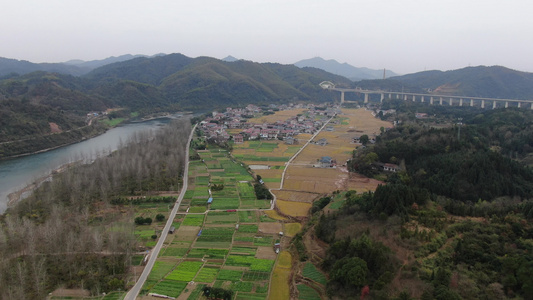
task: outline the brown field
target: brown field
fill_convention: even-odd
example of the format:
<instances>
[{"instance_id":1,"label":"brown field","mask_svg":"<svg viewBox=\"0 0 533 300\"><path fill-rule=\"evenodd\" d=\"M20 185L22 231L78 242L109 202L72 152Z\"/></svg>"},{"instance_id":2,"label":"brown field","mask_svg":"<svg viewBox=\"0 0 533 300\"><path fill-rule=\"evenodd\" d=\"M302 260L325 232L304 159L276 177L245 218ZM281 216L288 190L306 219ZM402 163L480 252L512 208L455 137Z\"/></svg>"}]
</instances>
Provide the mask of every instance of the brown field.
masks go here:
<instances>
[{"instance_id":1,"label":"brown field","mask_svg":"<svg viewBox=\"0 0 533 300\"><path fill-rule=\"evenodd\" d=\"M289 280L291 271L292 257L288 251L281 251L278 257L277 262L274 269L271 280L271 284L268 299L276 300L281 299L290 299Z\"/></svg>"},{"instance_id":2,"label":"brown field","mask_svg":"<svg viewBox=\"0 0 533 300\"><path fill-rule=\"evenodd\" d=\"M380 181L364 177L357 174L349 173L343 165L351 158L352 152L357 145L351 143L354 137L367 134L371 137L380 132L380 127L391 127L392 124L373 117L370 111L362 109L343 109L341 115L332 121L334 130L332 131L323 131L313 140L318 140L324 137L328 141L327 145L321 146L310 143L295 159L287 171L283 188L285 189L321 193L328 193L337 190L355 190L359 192L363 192L375 190ZM329 156L337 160L338 168L310 168L309 166L316 163L322 156ZM343 122L348 124L342 125Z\"/></svg>"},{"instance_id":3,"label":"brown field","mask_svg":"<svg viewBox=\"0 0 533 300\"><path fill-rule=\"evenodd\" d=\"M298 217L303 217L307 216L308 212L311 207L310 203L297 202L281 200L278 199L276 202L276 205L280 211L282 213L289 216Z\"/></svg>"},{"instance_id":4,"label":"brown field","mask_svg":"<svg viewBox=\"0 0 533 300\"><path fill-rule=\"evenodd\" d=\"M255 258L264 259L268 259L275 260L277 255L272 247L260 246L259 248L258 246L256 253Z\"/></svg>"},{"instance_id":5,"label":"brown field","mask_svg":"<svg viewBox=\"0 0 533 300\"><path fill-rule=\"evenodd\" d=\"M296 191L284 189L285 190L276 190L272 191L276 196L279 199L298 202L304 202L311 203L320 195L310 192Z\"/></svg>"},{"instance_id":6,"label":"brown field","mask_svg":"<svg viewBox=\"0 0 533 300\"><path fill-rule=\"evenodd\" d=\"M247 121L250 123L260 124L267 123L274 123L278 121L284 121L298 114L302 114L304 112L308 110L306 109L293 109L291 110L278 111L273 114L274 115L269 115L263 116L256 118L252 118Z\"/></svg>"},{"instance_id":7,"label":"brown field","mask_svg":"<svg viewBox=\"0 0 533 300\"><path fill-rule=\"evenodd\" d=\"M200 228L199 226L180 226L177 230L174 236L176 236L178 241L194 241L197 235Z\"/></svg>"},{"instance_id":8,"label":"brown field","mask_svg":"<svg viewBox=\"0 0 533 300\"><path fill-rule=\"evenodd\" d=\"M300 231L302 227L300 223L286 223L284 224L283 225L283 229L284 235L289 237L293 237Z\"/></svg>"},{"instance_id":9,"label":"brown field","mask_svg":"<svg viewBox=\"0 0 533 300\"><path fill-rule=\"evenodd\" d=\"M282 232L282 224L278 222L261 222L263 223L259 223L259 232L265 233L268 234L278 234L281 230Z\"/></svg>"},{"instance_id":10,"label":"brown field","mask_svg":"<svg viewBox=\"0 0 533 300\"><path fill-rule=\"evenodd\" d=\"M269 217L275 220L286 220L288 219L284 217L279 215L275 210L267 210L263 212Z\"/></svg>"}]
</instances>

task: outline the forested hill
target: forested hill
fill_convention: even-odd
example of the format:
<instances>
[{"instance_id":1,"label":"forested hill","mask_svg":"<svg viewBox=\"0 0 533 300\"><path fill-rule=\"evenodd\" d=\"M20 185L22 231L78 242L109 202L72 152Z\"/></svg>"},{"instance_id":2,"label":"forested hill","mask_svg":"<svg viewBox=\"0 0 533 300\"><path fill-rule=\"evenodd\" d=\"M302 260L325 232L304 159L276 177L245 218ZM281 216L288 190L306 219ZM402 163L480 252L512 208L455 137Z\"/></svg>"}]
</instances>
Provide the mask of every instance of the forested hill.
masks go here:
<instances>
[{"instance_id":1,"label":"forested hill","mask_svg":"<svg viewBox=\"0 0 533 300\"><path fill-rule=\"evenodd\" d=\"M415 73L391 78L405 84L431 90L434 94L441 94L462 95L476 97L505 98L512 99L533 99L533 73L522 72L510 69L500 66L477 66L448 71L428 71Z\"/></svg>"},{"instance_id":2,"label":"forested hill","mask_svg":"<svg viewBox=\"0 0 533 300\"><path fill-rule=\"evenodd\" d=\"M373 162L392 163L404 162L404 173L403 182L418 188L423 188L436 195L442 195L459 201L475 203L479 200L492 200L502 196L519 197L523 199L533 198L533 170L515 159L527 159L533 151L533 113L528 110L513 109L491 111L483 114L477 109L468 110L464 116L460 134L458 125L439 129L419 123L407 121L382 134L374 146L360 152L350 164L353 169L370 176L377 174ZM440 111L441 116L446 111Z\"/></svg>"},{"instance_id":3,"label":"forested hill","mask_svg":"<svg viewBox=\"0 0 533 300\"><path fill-rule=\"evenodd\" d=\"M245 105L250 103L259 104L284 103L290 101L331 101L341 96L321 89L318 83L327 80L350 86L351 82L347 79L321 70L309 68L300 69L296 66L246 61L227 62L208 57L190 58L179 53L149 58L140 57L103 66L82 77L41 71L22 75L11 74L0 81L0 143L16 140L40 137L51 134L54 128L61 133L85 126L87 113L95 111L101 112L111 108L121 108L120 113L116 112L111 116L127 118L132 113L140 116L151 113L165 111L213 109ZM25 143L17 146L0 144L0 158L17 154L29 145ZM47 148L57 146L53 141L45 142ZM61 143L74 142L74 137L70 137ZM85 133L75 137L79 140L84 137ZM31 145L45 145L39 142ZM32 147L34 151L43 150ZM58 136L49 136L52 140Z\"/></svg>"}]
</instances>

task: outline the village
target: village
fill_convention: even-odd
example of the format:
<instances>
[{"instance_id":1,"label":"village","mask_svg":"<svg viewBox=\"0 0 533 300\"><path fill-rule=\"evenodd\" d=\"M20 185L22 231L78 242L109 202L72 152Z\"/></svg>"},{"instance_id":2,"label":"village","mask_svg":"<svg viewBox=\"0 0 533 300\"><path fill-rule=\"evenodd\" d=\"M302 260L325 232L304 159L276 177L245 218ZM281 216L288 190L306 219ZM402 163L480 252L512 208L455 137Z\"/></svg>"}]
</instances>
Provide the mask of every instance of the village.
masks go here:
<instances>
[{"instance_id":1,"label":"village","mask_svg":"<svg viewBox=\"0 0 533 300\"><path fill-rule=\"evenodd\" d=\"M298 143L296 136L301 133L313 134L322 127L327 120L340 113L340 106L321 104L323 105L308 104L270 105L266 111L255 105L250 104L244 108L232 108L228 107L225 112L213 112L211 117L204 119L200 124L203 131L208 140L219 144L227 142L231 140L236 144L240 144L247 140L281 140L290 145ZM247 122L252 116L274 114L275 111L302 109L307 109L306 113L291 117L286 120L260 124ZM227 129L241 129L240 133L231 135L227 132Z\"/></svg>"}]
</instances>

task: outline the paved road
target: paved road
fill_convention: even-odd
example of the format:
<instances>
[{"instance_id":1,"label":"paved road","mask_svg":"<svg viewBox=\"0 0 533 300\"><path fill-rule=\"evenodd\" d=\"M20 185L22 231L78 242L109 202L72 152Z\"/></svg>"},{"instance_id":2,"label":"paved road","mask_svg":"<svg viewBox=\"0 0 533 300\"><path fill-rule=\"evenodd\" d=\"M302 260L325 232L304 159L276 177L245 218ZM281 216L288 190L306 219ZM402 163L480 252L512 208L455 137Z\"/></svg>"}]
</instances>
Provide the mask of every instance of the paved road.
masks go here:
<instances>
[{"instance_id":1,"label":"paved road","mask_svg":"<svg viewBox=\"0 0 533 300\"><path fill-rule=\"evenodd\" d=\"M183 186L179 196L167 220L167 222L156 245L152 250L148 261L141 275L138 280L134 286L126 295L124 299L127 300L135 300L139 293L153 267L163 244L166 239L169 230L172 225L174 219L183 198L188 187L188 179L189 157L189 149L191 141L195 131L196 125L192 129L186 149L185 164L183 179Z\"/></svg>"}]
</instances>

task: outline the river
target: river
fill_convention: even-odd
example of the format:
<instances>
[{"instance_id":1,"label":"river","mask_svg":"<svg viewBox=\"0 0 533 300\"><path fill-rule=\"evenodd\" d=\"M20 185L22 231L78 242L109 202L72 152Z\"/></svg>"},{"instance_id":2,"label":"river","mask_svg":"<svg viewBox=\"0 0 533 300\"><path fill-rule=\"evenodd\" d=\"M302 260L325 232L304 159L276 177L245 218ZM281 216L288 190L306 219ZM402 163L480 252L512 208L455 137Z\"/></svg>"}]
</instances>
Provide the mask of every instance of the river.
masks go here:
<instances>
[{"instance_id":1,"label":"river","mask_svg":"<svg viewBox=\"0 0 533 300\"><path fill-rule=\"evenodd\" d=\"M11 193L21 189L33 182L38 178L48 175L54 170L65 164L78 160L82 157L87 158L94 159L98 153L109 152L115 150L121 141L126 142L130 136L136 132L147 130L157 130L172 119L166 118L162 118L143 122L133 123L127 123L109 130L103 134L93 138L74 144L46 152L31 155L4 161L0 161L0 214L6 210L8 201L7 196Z\"/></svg>"}]
</instances>

